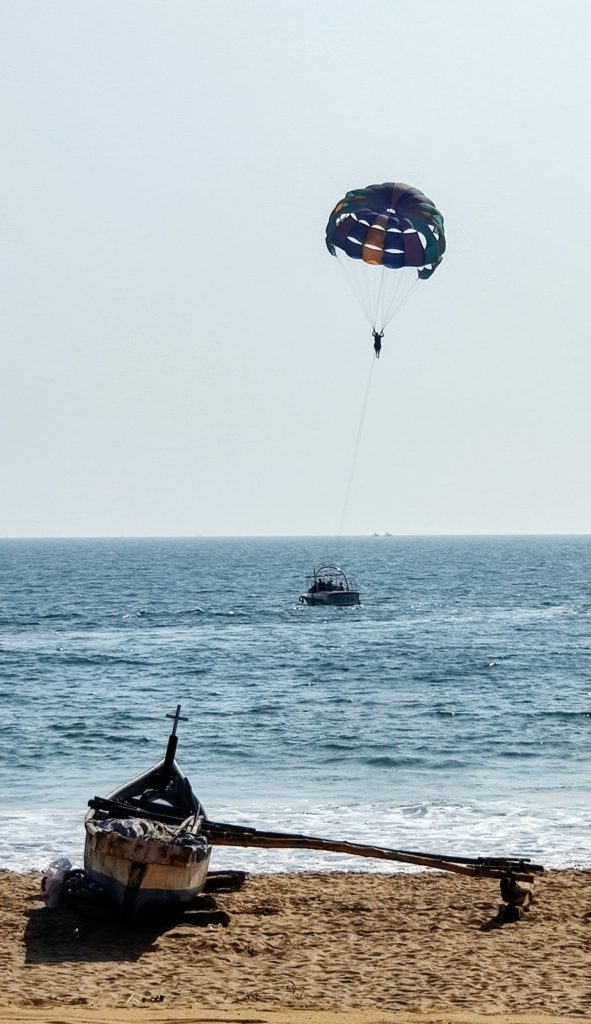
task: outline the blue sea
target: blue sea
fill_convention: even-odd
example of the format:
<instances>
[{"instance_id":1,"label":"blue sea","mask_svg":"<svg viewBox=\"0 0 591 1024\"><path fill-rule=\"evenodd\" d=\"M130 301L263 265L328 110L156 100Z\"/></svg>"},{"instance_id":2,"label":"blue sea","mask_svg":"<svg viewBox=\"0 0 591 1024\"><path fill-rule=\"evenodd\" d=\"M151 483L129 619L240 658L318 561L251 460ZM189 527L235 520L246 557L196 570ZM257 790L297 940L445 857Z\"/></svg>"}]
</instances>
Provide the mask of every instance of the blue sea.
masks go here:
<instances>
[{"instance_id":1,"label":"blue sea","mask_svg":"<svg viewBox=\"0 0 591 1024\"><path fill-rule=\"evenodd\" d=\"M171 723L165 718L180 704L189 722L179 724L178 760L212 819L440 853L529 856L549 867L591 866L591 538L385 538L4 540L0 551L0 868L36 869L63 855L81 865L86 801L115 788L162 757ZM215 849L211 867L242 867L252 871L329 869L384 870L384 863L310 852ZM324 561L341 563L361 591L358 608L311 608L298 603L307 572Z\"/></svg>"}]
</instances>

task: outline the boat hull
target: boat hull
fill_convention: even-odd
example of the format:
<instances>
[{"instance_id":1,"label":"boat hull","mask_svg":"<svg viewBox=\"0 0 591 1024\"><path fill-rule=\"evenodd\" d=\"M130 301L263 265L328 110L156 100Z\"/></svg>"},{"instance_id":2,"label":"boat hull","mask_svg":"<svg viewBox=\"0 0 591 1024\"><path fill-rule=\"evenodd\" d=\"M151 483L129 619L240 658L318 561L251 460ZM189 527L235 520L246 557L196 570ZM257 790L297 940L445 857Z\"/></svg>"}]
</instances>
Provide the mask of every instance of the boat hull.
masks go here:
<instances>
[{"instance_id":1,"label":"boat hull","mask_svg":"<svg viewBox=\"0 0 591 1024\"><path fill-rule=\"evenodd\" d=\"M204 838L202 846L184 847L176 843L164 842L150 838L131 838L110 832L102 832L96 829L90 816L86 822L86 835L84 863L87 876L102 887L113 902L125 916L131 917L168 906L190 902L203 890L209 866L210 847Z\"/></svg>"},{"instance_id":2,"label":"boat hull","mask_svg":"<svg viewBox=\"0 0 591 1024\"><path fill-rule=\"evenodd\" d=\"M325 606L348 607L360 604L360 599L359 592L353 591L323 591L316 593L309 593L303 596L301 600L307 604L313 606Z\"/></svg>"}]
</instances>

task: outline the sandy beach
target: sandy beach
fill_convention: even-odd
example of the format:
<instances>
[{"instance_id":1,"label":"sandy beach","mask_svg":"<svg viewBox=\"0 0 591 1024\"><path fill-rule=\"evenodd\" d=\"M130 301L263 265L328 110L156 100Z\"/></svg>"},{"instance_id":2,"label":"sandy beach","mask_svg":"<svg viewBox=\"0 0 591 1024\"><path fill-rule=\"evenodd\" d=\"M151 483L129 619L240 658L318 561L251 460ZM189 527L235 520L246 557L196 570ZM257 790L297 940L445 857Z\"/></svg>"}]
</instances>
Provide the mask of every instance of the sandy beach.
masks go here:
<instances>
[{"instance_id":1,"label":"sandy beach","mask_svg":"<svg viewBox=\"0 0 591 1024\"><path fill-rule=\"evenodd\" d=\"M492 1022L591 1019L591 871L548 872L536 882L533 904L519 922L490 927L499 907L498 883L443 874L395 875L341 873L251 876L241 891L204 897L204 916L217 909L228 914L227 924L205 924L201 914L180 923L129 928L65 910L48 911L40 900L40 876L0 873L0 1021L75 1024L105 1021L115 1024L134 1021L257 1024L329 1024L337 1019L355 1022Z\"/></svg>"}]
</instances>

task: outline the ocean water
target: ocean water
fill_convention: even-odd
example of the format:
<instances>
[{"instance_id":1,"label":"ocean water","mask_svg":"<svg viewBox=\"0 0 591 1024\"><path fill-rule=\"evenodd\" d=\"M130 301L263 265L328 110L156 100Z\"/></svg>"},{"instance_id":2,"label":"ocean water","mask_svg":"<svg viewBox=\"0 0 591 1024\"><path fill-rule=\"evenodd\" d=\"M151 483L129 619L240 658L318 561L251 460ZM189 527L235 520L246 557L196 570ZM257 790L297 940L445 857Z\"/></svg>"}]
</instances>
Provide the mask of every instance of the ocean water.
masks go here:
<instances>
[{"instance_id":1,"label":"ocean water","mask_svg":"<svg viewBox=\"0 0 591 1024\"><path fill-rule=\"evenodd\" d=\"M442 853L527 855L549 867L591 865L591 538L363 538L331 539L4 540L0 550L0 868L40 868L59 855L81 864L86 800L115 788L162 757L170 725L165 716L180 704L189 721L179 725L178 760L212 819ZM211 866L266 871L321 869L385 870L384 863L309 852L215 849ZM307 571L321 561L340 562L361 589L362 606L350 609L309 608L298 603Z\"/></svg>"}]
</instances>

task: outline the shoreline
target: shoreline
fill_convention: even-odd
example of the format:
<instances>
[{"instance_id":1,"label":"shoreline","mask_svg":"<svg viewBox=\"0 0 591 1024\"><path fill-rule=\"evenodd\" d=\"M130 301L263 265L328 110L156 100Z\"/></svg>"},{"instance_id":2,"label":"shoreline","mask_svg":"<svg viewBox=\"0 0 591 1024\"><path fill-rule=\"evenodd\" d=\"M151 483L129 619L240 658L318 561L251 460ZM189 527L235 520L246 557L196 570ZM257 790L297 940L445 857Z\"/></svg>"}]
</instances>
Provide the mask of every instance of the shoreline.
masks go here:
<instances>
[{"instance_id":1,"label":"shoreline","mask_svg":"<svg viewBox=\"0 0 591 1024\"><path fill-rule=\"evenodd\" d=\"M355 1024L424 1024L445 1021L464 1024L523 1021L533 1024L559 1019L591 1019L591 870L548 871L535 882L533 904L520 921L498 927L492 925L500 904L498 882L439 873L389 874L347 872L252 875L241 891L206 897L229 916L228 927L188 919L176 924L124 928L116 922L85 918L72 911L47 911L40 898L40 875L0 872L0 970L3 982L0 998L0 1024L44 1024L51 1021L122 1024L143 1020L184 1023L189 1021L265 1024L333 1024L337 1019Z\"/></svg>"}]
</instances>

